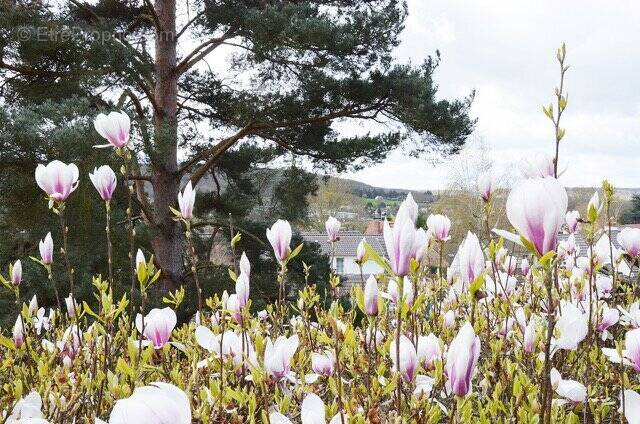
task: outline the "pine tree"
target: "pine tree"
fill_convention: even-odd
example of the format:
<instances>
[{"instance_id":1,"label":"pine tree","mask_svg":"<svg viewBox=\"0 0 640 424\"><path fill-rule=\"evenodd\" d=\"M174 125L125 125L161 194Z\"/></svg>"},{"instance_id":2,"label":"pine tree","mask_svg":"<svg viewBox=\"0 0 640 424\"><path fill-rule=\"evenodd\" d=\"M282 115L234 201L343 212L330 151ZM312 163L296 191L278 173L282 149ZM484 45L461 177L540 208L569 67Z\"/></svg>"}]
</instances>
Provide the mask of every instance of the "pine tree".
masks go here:
<instances>
[{"instance_id":1,"label":"pine tree","mask_svg":"<svg viewBox=\"0 0 640 424\"><path fill-rule=\"evenodd\" d=\"M90 129L91 117L101 111L124 109L134 120L139 175L136 205L144 219L150 223L153 249L167 289L177 286L183 276L182 229L173 219L169 209L187 178L196 184L204 177L219 179L238 167L250 170L253 165L292 155L306 158L314 165L339 171L356 169L380 161L403 142L414 156L435 150L448 154L458 152L475 125L468 112L472 96L458 100L438 100L433 75L439 58L426 60L420 67L396 63L393 57L408 11L405 3L397 0L194 0L186 3L173 0L84 1L70 0L62 6L35 0L0 0L0 100L11 118L36 104L65 105L67 126L85 124L84 137L74 141L84 149L101 141ZM342 136L331 124L337 121L385 121L385 131L359 136ZM51 160L59 150L52 145L48 152L38 152L37 160ZM47 125L46 114L40 122L31 119L30 126ZM245 164L230 164L229 157L243 158ZM237 173L227 183L242 181ZM81 153L61 152L68 157Z\"/></svg>"}]
</instances>

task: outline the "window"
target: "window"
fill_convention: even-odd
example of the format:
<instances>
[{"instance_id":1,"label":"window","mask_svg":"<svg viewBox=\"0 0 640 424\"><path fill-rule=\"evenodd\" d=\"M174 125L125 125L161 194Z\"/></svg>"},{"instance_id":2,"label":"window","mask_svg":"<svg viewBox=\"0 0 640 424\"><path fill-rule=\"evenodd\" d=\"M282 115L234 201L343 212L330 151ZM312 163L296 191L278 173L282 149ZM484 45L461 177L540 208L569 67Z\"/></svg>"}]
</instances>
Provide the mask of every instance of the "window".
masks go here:
<instances>
[{"instance_id":1,"label":"window","mask_svg":"<svg viewBox=\"0 0 640 424\"><path fill-rule=\"evenodd\" d=\"M344 272L344 258L340 257L339 257L337 258L336 259L336 273L342 275Z\"/></svg>"}]
</instances>

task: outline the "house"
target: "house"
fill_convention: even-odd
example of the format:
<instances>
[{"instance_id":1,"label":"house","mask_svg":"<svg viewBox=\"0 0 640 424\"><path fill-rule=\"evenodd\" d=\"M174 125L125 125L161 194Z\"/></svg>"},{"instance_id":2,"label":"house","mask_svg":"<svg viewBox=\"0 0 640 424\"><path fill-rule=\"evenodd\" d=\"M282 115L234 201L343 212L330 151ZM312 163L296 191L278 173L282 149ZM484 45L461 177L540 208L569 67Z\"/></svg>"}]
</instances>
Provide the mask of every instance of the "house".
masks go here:
<instances>
[{"instance_id":1,"label":"house","mask_svg":"<svg viewBox=\"0 0 640 424\"><path fill-rule=\"evenodd\" d=\"M382 257L386 258L387 254L382 234L376 234L366 235L358 231L340 231L338 240L333 244L328 240L326 232L301 232L300 234L306 243L317 243L322 253L330 257L332 269L340 276L341 282L341 292L348 291L352 284L360 282L372 274L377 274L383 272L382 267L373 261L369 260L362 265L362 274L359 266L356 262L358 245L364 238L369 245Z\"/></svg>"}]
</instances>

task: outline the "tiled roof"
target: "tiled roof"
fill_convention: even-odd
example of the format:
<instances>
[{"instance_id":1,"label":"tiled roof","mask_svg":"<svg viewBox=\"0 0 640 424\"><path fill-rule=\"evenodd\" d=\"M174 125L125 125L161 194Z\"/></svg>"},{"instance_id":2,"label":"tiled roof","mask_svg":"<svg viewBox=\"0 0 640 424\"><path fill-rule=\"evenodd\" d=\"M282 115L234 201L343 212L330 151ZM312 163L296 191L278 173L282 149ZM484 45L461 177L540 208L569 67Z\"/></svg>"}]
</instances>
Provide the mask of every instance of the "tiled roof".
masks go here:
<instances>
[{"instance_id":1,"label":"tiled roof","mask_svg":"<svg viewBox=\"0 0 640 424\"><path fill-rule=\"evenodd\" d=\"M357 231L341 231L339 234L339 239L335 244L335 254L338 256L356 256L357 246L363 238L375 249L377 253L384 257L388 257L382 235L365 235ZM328 240L326 233L316 232L301 232L300 234L303 238L305 242L314 242L319 244L322 252L328 255L331 255L331 244Z\"/></svg>"}]
</instances>

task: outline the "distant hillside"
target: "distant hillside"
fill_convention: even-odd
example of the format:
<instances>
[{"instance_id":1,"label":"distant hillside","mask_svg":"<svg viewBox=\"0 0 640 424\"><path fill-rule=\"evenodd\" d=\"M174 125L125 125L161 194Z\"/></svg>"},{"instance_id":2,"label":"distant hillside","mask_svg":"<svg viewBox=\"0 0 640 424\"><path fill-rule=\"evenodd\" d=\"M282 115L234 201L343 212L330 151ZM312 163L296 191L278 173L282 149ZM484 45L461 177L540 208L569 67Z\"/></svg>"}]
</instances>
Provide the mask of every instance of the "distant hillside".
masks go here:
<instances>
[{"instance_id":1,"label":"distant hillside","mask_svg":"<svg viewBox=\"0 0 640 424\"><path fill-rule=\"evenodd\" d=\"M397 188L383 188L374 186L351 179L336 177L324 177L339 181L341 186L354 195L360 197L373 199L379 196L387 200L391 200L396 201L404 199L410 191L417 203L431 203L434 199L434 193L430 190L426 190L422 191Z\"/></svg>"}]
</instances>

